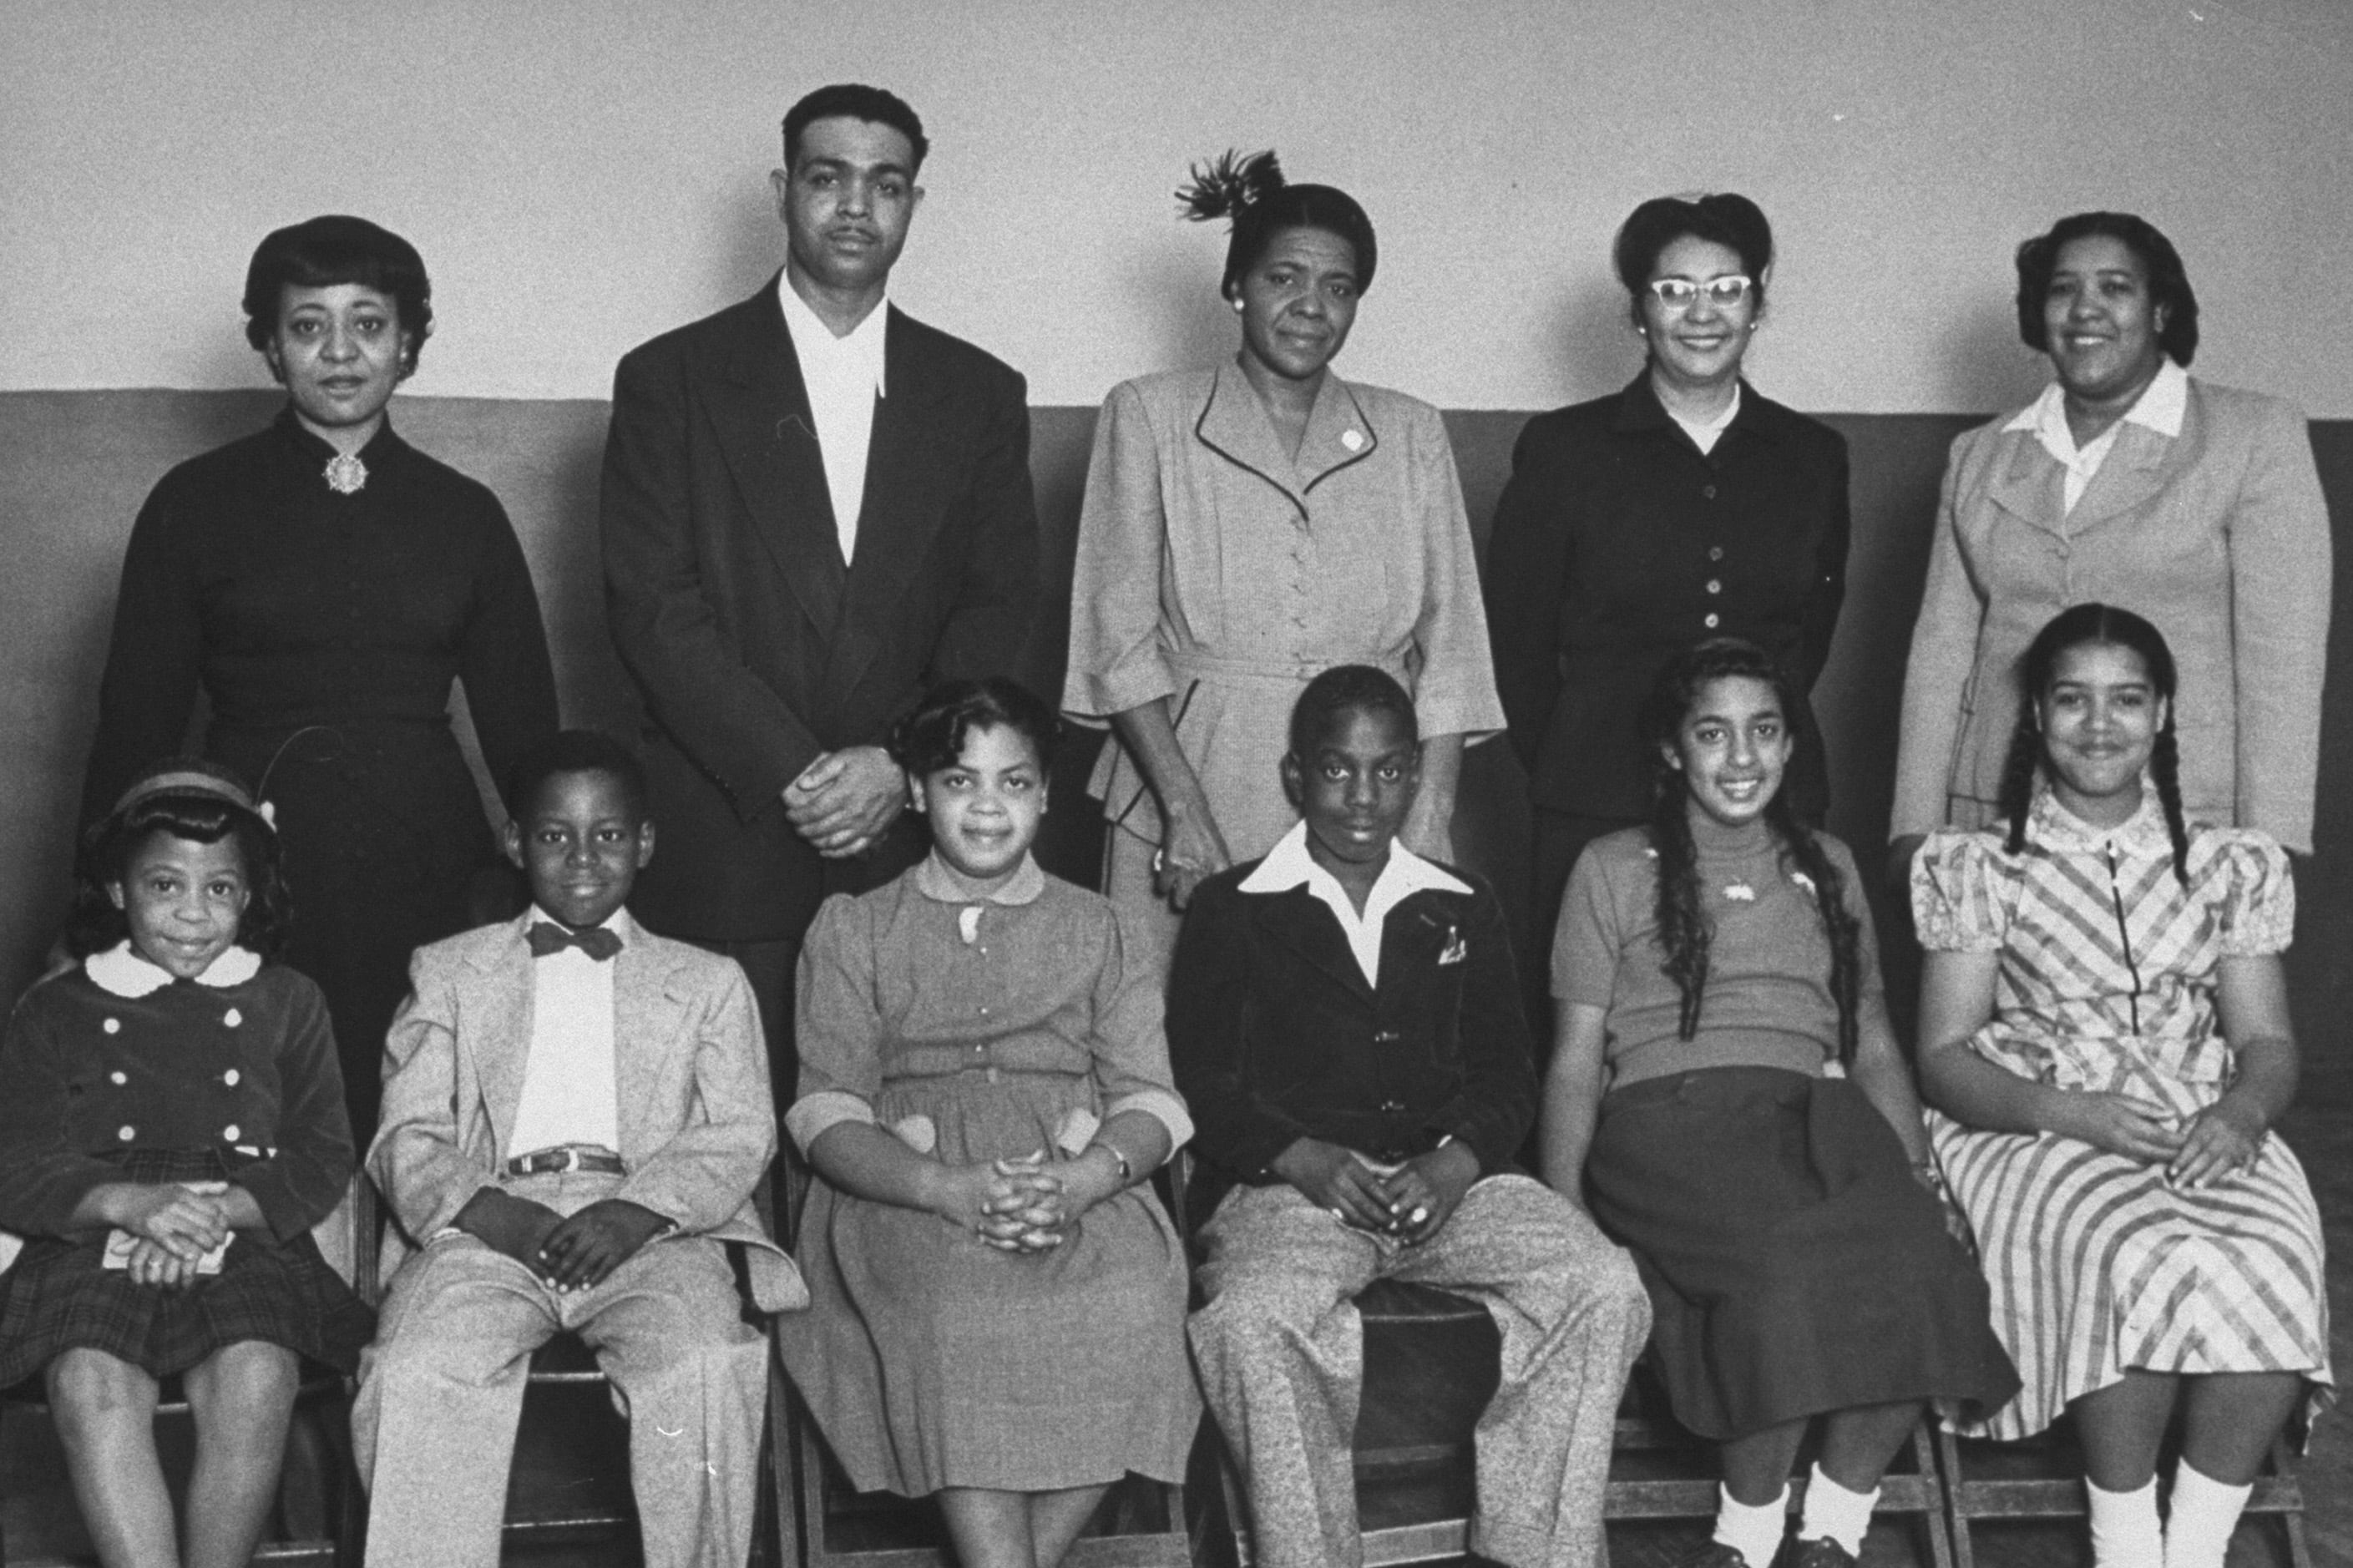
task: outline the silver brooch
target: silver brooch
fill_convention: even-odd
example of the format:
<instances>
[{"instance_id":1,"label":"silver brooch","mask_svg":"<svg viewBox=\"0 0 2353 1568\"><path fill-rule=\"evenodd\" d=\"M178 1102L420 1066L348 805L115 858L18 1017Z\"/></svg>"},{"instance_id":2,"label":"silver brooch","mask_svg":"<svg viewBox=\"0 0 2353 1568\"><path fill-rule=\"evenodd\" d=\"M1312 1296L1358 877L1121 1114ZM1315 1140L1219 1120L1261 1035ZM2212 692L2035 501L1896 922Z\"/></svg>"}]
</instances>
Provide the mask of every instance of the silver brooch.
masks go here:
<instances>
[{"instance_id":1,"label":"silver brooch","mask_svg":"<svg viewBox=\"0 0 2353 1568\"><path fill-rule=\"evenodd\" d=\"M339 452L328 461L323 471L328 487L336 493L343 495L354 494L364 488L368 479L368 469L357 455Z\"/></svg>"}]
</instances>

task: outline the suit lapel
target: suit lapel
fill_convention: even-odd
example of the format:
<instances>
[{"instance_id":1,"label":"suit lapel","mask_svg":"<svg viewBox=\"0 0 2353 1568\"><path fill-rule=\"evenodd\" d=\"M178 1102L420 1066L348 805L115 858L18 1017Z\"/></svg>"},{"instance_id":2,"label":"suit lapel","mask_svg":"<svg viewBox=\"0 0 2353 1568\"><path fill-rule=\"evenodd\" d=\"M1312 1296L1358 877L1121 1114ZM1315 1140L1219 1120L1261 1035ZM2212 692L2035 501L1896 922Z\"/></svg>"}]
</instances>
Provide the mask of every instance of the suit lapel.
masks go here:
<instances>
[{"instance_id":1,"label":"suit lapel","mask_svg":"<svg viewBox=\"0 0 2353 1568\"><path fill-rule=\"evenodd\" d=\"M828 687L839 693L854 688L893 630L893 612L923 565L945 511L934 494L941 477L935 410L949 391L923 342L895 306L887 306L884 395L877 400L853 561L847 576L843 610L828 671Z\"/></svg>"},{"instance_id":2,"label":"suit lapel","mask_svg":"<svg viewBox=\"0 0 2353 1568\"><path fill-rule=\"evenodd\" d=\"M1319 391L1293 468L1302 483L1302 493L1312 493L1320 483L1340 470L1369 458L1379 445L1378 434L1350 387L1328 370Z\"/></svg>"},{"instance_id":3,"label":"suit lapel","mask_svg":"<svg viewBox=\"0 0 2353 1568\"><path fill-rule=\"evenodd\" d=\"M1229 363L1219 365L1208 401L1195 421L1196 437L1230 462L1278 489L1305 518L1307 495L1332 474L1369 458L1379 445L1379 436L1350 387L1328 370L1318 391L1296 458L1286 455L1264 405L1239 365Z\"/></svg>"},{"instance_id":4,"label":"suit lapel","mask_svg":"<svg viewBox=\"0 0 2353 1568\"><path fill-rule=\"evenodd\" d=\"M668 992L670 965L640 927L615 960L615 1064L619 1133L624 1159L634 1168L675 1131L673 1119L661 1116L659 1090L675 1029L677 1007Z\"/></svg>"},{"instance_id":5,"label":"suit lapel","mask_svg":"<svg viewBox=\"0 0 2353 1568\"><path fill-rule=\"evenodd\" d=\"M1453 900L1444 894L1425 889L1409 894L1391 910L1384 926L1380 973L1383 987L1405 984L1409 976L1435 973L1442 957L1461 941L1461 920L1451 917ZM1459 962L1462 953L1458 948L1453 960Z\"/></svg>"},{"instance_id":6,"label":"suit lapel","mask_svg":"<svg viewBox=\"0 0 2353 1568\"><path fill-rule=\"evenodd\" d=\"M830 633L840 616L845 574L823 459L799 365L772 282L769 288L743 306L744 330L735 341L731 356L707 391L705 403L746 509L802 610L821 632Z\"/></svg>"},{"instance_id":7,"label":"suit lapel","mask_svg":"<svg viewBox=\"0 0 2353 1568\"><path fill-rule=\"evenodd\" d=\"M1239 366L1229 362L1219 365L1208 398L1195 421L1196 438L1225 459L1275 489L1304 517L1307 509L1291 460L1286 455L1260 398Z\"/></svg>"},{"instance_id":8,"label":"suit lapel","mask_svg":"<svg viewBox=\"0 0 2353 1568\"><path fill-rule=\"evenodd\" d=\"M2034 432L2021 429L2001 434L2008 449L1995 459L1987 493L1994 503L2027 523L2054 534L2063 532L2063 468L2046 452Z\"/></svg>"},{"instance_id":9,"label":"suit lapel","mask_svg":"<svg viewBox=\"0 0 2353 1568\"><path fill-rule=\"evenodd\" d=\"M2170 475L2177 452L2184 449L2193 432L2186 416L2180 436L2172 437L2140 425L2123 422L2117 429L2115 444L2070 516L2071 531L2079 532L2145 505L2160 490Z\"/></svg>"},{"instance_id":10,"label":"suit lapel","mask_svg":"<svg viewBox=\"0 0 2353 1568\"><path fill-rule=\"evenodd\" d=\"M1320 971L1357 997L1369 1001L1373 993L1335 914L1303 885L1278 893L1250 895L1265 900L1268 906L1261 925L1269 936L1310 966Z\"/></svg>"},{"instance_id":11,"label":"suit lapel","mask_svg":"<svg viewBox=\"0 0 2353 1568\"><path fill-rule=\"evenodd\" d=\"M500 1153L506 1158L524 1152L509 1147L523 1085L534 1019L534 983L532 955L522 935L533 915L528 912L510 925L503 938L477 959L480 982L474 1002L482 1014L481 1024L460 1034L491 1043L488 1049L472 1058L480 1095Z\"/></svg>"}]
</instances>

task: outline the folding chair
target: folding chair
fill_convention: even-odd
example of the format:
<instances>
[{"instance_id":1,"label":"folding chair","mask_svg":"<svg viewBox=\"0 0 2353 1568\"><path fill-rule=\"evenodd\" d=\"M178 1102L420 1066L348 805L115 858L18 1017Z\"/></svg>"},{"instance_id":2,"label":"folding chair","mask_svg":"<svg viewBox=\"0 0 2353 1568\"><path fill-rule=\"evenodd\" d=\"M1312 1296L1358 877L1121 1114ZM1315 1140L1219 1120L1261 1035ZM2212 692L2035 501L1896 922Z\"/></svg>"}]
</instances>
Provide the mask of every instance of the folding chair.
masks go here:
<instances>
[{"instance_id":1,"label":"folding chair","mask_svg":"<svg viewBox=\"0 0 2353 1568\"><path fill-rule=\"evenodd\" d=\"M1491 1315L1477 1300L1422 1284L1377 1280L1354 1299L1364 1326L1364 1377L1352 1458L1364 1564L1371 1568L1460 1557L1465 1554L1475 1486L1472 1432L1499 1383L1501 1338ZM1250 1568L1254 1559L1246 1482L1211 1420L1203 1440L1213 1451L1219 1484L1217 1510L1203 1509L1197 1524L1239 1568ZM1182 1151L1166 1170L1172 1212L1191 1249L1193 1230L1184 1200L1194 1162Z\"/></svg>"},{"instance_id":2,"label":"folding chair","mask_svg":"<svg viewBox=\"0 0 2353 1568\"><path fill-rule=\"evenodd\" d=\"M1981 1521L2084 1517L2087 1510L2080 1450L2064 1423L2023 1442L2001 1443L1959 1437L1941 1430L1937 1438L1949 1500L1951 1526L1957 1568L1976 1568L1972 1527ZM2275 1518L2284 1530L2292 1568L2313 1568L2304 1521L2305 1500L2289 1444L2282 1437L2274 1440L2265 1472L2257 1479L2246 1511L2249 1520Z\"/></svg>"},{"instance_id":3,"label":"folding chair","mask_svg":"<svg viewBox=\"0 0 2353 1568\"><path fill-rule=\"evenodd\" d=\"M604 1540L627 1531L633 1545L638 1518L629 1465L628 1420L614 1405L610 1382L586 1344L575 1333L558 1333L532 1354L510 1473L503 1542L540 1549ZM751 1551L754 1564L782 1561L774 1544L773 1504L778 1493L774 1435L777 1418L774 1347L771 1340L768 1407L757 1461L769 1484L755 1489L761 1513L754 1521ZM368 1235L382 1236L379 1199L365 1184ZM773 1205L765 1182L755 1200L765 1214ZM371 1278L372 1303L386 1279Z\"/></svg>"},{"instance_id":4,"label":"folding chair","mask_svg":"<svg viewBox=\"0 0 2353 1568\"><path fill-rule=\"evenodd\" d=\"M1616 1426L1610 1477L1605 1491L1604 1521L1623 1521L1714 1518L1718 1507L1719 1474L1715 1447L1681 1426L1669 1413L1665 1394L1646 1364L1630 1379ZM1877 1515L1915 1516L1935 1568L1956 1568L1954 1552L1945 1529L1946 1489L1926 1420L1915 1425L1905 1453L1901 1453L1882 1483ZM1788 1510L1793 1516L1802 1510L1811 1448L1810 1444L1789 1485Z\"/></svg>"}]
</instances>

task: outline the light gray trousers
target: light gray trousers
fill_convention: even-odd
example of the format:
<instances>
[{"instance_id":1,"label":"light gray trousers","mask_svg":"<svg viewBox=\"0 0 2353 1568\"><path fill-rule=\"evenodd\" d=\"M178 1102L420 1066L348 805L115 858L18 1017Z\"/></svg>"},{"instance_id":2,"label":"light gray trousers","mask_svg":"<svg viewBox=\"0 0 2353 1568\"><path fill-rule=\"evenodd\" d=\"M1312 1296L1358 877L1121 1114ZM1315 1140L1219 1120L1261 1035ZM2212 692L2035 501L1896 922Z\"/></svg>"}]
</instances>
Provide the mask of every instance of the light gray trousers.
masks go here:
<instances>
[{"instance_id":1,"label":"light gray trousers","mask_svg":"<svg viewBox=\"0 0 2353 1568\"><path fill-rule=\"evenodd\" d=\"M1604 1560L1600 1514L1617 1413L1625 1380L1649 1333L1649 1301L1629 1255L1606 1239L1583 1212L1532 1178L1504 1174L1477 1183L1447 1225L1428 1242L1410 1247L1345 1226L1287 1184L1234 1189L1202 1231L1208 1258L1200 1277L1208 1300L1187 1326L1206 1398L1247 1478L1257 1563L1267 1568L1357 1568L1361 1556L1351 1458L1362 1384L1362 1325L1352 1297L1378 1277L1438 1286L1482 1301L1501 1330L1501 1384L1475 1430L1477 1500L1470 1549L1514 1568L1587 1568Z\"/></svg>"},{"instance_id":2,"label":"light gray trousers","mask_svg":"<svg viewBox=\"0 0 2353 1568\"><path fill-rule=\"evenodd\" d=\"M438 1238L400 1268L382 1309L377 1342L364 1356L353 1424L357 1463L370 1495L367 1568L497 1568L514 1437L531 1352L558 1331L575 1331L594 1351L629 1426L632 1478L647 1568L741 1568L748 1554L758 1481L756 1458L766 1390L766 1340L742 1320L742 1300L722 1244L698 1237L655 1240L592 1289L563 1295L470 1235ZM507 1188L569 1215L618 1186L619 1176L575 1173L512 1179Z\"/></svg>"}]
</instances>

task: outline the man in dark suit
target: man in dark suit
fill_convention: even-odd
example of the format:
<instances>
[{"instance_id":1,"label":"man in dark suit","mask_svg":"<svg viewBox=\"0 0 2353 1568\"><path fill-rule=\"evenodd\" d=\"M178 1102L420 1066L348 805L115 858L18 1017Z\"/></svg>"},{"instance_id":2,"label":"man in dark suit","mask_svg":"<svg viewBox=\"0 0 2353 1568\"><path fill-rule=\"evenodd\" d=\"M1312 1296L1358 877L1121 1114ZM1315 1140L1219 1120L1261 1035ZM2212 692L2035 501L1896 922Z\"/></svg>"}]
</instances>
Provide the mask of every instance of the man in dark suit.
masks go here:
<instances>
[{"instance_id":1,"label":"man in dark suit","mask_svg":"<svg viewBox=\"0 0 2353 1568\"><path fill-rule=\"evenodd\" d=\"M735 956L750 973L763 1015L779 1105L793 1098L790 988L801 935L826 895L879 885L921 854L921 836L901 819L907 784L883 747L891 723L935 679L1011 671L1024 645L1038 588L1038 552L1024 378L981 350L910 319L886 301L886 285L923 194L915 180L928 144L914 111L886 90L835 84L806 96L784 120L785 167L771 176L789 246L783 271L752 299L640 345L619 363L603 474L601 521L611 633L645 702L652 813L663 824L663 852L639 883L635 909L649 927Z\"/></svg>"}]
</instances>

